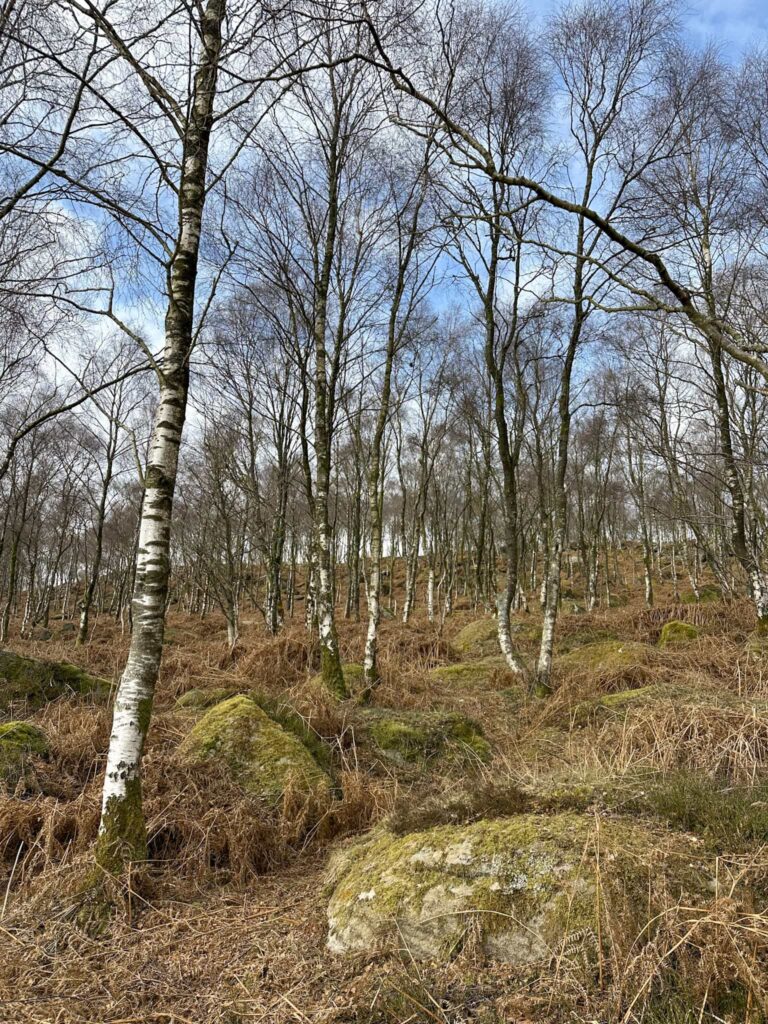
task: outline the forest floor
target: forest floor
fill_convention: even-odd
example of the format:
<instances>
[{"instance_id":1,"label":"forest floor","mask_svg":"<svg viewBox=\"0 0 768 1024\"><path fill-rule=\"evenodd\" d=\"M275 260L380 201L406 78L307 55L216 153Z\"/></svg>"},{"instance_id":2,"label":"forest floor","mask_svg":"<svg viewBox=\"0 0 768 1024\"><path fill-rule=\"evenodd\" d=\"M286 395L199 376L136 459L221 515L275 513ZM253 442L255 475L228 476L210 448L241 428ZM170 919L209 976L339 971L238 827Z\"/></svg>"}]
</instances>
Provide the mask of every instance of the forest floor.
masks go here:
<instances>
[{"instance_id":1,"label":"forest floor","mask_svg":"<svg viewBox=\"0 0 768 1024\"><path fill-rule=\"evenodd\" d=\"M223 620L170 613L165 656L145 763L145 796L151 862L137 867L116 895L118 910L104 935L87 934L75 925L77 893L95 835L110 719L108 706L63 697L26 716L47 733L51 757L34 765L34 786L0 795L0 1021L43 1024L332 1024L514 1024L574 1022L677 1024L765 1020L768 925L764 898L768 829L768 658L751 641L753 617L748 604L675 604L662 588L653 611L619 593L614 608L573 612L569 596L559 625L554 694L546 700L530 699L494 656L493 619L462 600L442 632L419 615L407 626L389 616L382 622L382 683L375 695L377 707L460 712L479 723L493 751L492 761L471 765L394 764L356 734L356 702L334 702L308 683L318 654L298 615L278 639L267 638L261 620L246 618L236 651L228 656ZM406 947L340 957L327 950L328 857L380 822L400 832L512 814L521 809L546 813L566 809L595 821L629 816L658 828L694 834L721 881L710 901L687 912L642 949L613 940L596 969L576 957L520 971L468 947L446 963L414 960ZM176 703L185 692L220 688L257 693L296 710L330 752L340 797L320 825L302 832L280 815L265 816L229 777L190 769L176 754L195 717ZM128 646L116 623L101 616L83 648L55 622L49 641L11 641L11 650L31 656L74 663L115 682ZM360 662L365 623L341 620L339 627L344 662ZM537 650L538 609L515 616L517 642L530 660ZM698 637L667 647L658 646L663 623L675 619L695 624Z\"/></svg>"}]
</instances>

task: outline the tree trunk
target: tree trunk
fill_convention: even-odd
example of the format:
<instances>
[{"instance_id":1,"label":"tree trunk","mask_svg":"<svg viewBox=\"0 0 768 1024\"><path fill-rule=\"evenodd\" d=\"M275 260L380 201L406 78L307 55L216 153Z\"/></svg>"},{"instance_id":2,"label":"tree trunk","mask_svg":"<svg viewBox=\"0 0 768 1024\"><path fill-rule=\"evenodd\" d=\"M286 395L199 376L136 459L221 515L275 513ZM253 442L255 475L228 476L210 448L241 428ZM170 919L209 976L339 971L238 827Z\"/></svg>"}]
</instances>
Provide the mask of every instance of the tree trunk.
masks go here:
<instances>
[{"instance_id":1,"label":"tree trunk","mask_svg":"<svg viewBox=\"0 0 768 1024\"><path fill-rule=\"evenodd\" d=\"M202 16L202 54L194 78L192 99L185 124L179 203L180 214L178 242L169 266L169 287L159 399L153 422L148 462L145 474L133 599L133 629L127 662L116 695L106 769L96 858L100 868L118 874L127 862L146 858L146 834L143 812L140 769L162 654L165 610L170 570L170 530L179 451L186 410L189 378L189 356L193 340L195 290L209 150L225 0L209 0Z\"/></svg>"}]
</instances>

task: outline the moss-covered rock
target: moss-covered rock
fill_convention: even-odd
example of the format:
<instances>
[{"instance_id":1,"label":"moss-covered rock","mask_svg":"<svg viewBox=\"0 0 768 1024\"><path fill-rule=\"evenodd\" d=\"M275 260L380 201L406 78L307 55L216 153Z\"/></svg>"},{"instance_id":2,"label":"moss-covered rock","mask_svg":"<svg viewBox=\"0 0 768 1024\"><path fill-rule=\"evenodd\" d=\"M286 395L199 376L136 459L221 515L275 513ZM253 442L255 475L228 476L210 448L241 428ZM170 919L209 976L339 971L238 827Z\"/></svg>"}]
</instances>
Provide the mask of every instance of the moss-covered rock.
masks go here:
<instances>
[{"instance_id":1,"label":"moss-covered rock","mask_svg":"<svg viewBox=\"0 0 768 1024\"><path fill-rule=\"evenodd\" d=\"M506 668L506 661L501 655L482 659L478 661L462 662L437 667L430 670L430 676L440 682L468 686L483 685L487 684L497 675L504 672Z\"/></svg>"},{"instance_id":2,"label":"moss-covered rock","mask_svg":"<svg viewBox=\"0 0 768 1024\"><path fill-rule=\"evenodd\" d=\"M14 786L25 773L30 755L48 756L48 743L44 733L38 728L30 723L21 721L12 721L0 725L0 778L6 785Z\"/></svg>"},{"instance_id":3,"label":"moss-covered rock","mask_svg":"<svg viewBox=\"0 0 768 1024\"><path fill-rule=\"evenodd\" d=\"M599 935L608 933L600 919L611 912L613 898L627 914L640 907L638 929L654 915L647 905L658 893L658 900L702 895L710 880L695 840L618 819L601 820L598 835L594 818L565 813L549 816L526 814L462 826L447 825L399 837L382 832L342 853L332 865L333 892L328 909L329 948L336 953L366 952L394 943L418 959L452 957L470 936L494 959L521 964L555 957L564 949L581 943L595 950ZM600 888L596 889L598 847Z\"/></svg>"},{"instance_id":4,"label":"moss-covered rock","mask_svg":"<svg viewBox=\"0 0 768 1024\"><path fill-rule=\"evenodd\" d=\"M534 621L513 621L511 624L511 638L514 645L527 646L535 646L540 644L542 635L542 628L541 624Z\"/></svg>"},{"instance_id":5,"label":"moss-covered rock","mask_svg":"<svg viewBox=\"0 0 768 1024\"><path fill-rule=\"evenodd\" d=\"M556 661L556 670L559 675L575 677L587 677L596 685L606 688L621 685L623 689L628 686L642 684L648 677L650 667L653 663L655 655L654 649L642 643L617 641L603 641L578 647L558 657Z\"/></svg>"},{"instance_id":6,"label":"moss-covered rock","mask_svg":"<svg viewBox=\"0 0 768 1024\"><path fill-rule=\"evenodd\" d=\"M458 713L446 712L399 711L375 708L366 710L363 714L364 728L378 752L389 759L402 764L415 764L428 762L443 757L463 760L488 761L491 755L490 746L484 738L481 727L474 721Z\"/></svg>"},{"instance_id":7,"label":"moss-covered rock","mask_svg":"<svg viewBox=\"0 0 768 1024\"><path fill-rule=\"evenodd\" d=\"M0 711L8 711L13 705L22 704L32 711L65 694L101 697L108 695L110 687L108 681L90 675L75 665L21 657L8 651L0 651Z\"/></svg>"},{"instance_id":8,"label":"moss-covered rock","mask_svg":"<svg viewBox=\"0 0 768 1024\"><path fill-rule=\"evenodd\" d=\"M697 599L696 595L692 590L684 591L680 597L681 603L687 604L706 603L715 603L722 600L722 592L720 588L714 585L707 585L699 589L699 598Z\"/></svg>"},{"instance_id":9,"label":"moss-covered rock","mask_svg":"<svg viewBox=\"0 0 768 1024\"><path fill-rule=\"evenodd\" d=\"M215 705L200 719L180 746L180 756L194 763L213 761L223 764L242 788L274 804L287 792L304 794L306 798L318 803L327 803L331 795L331 781L299 739L272 720L255 701L244 695L237 695Z\"/></svg>"},{"instance_id":10,"label":"moss-covered rock","mask_svg":"<svg viewBox=\"0 0 768 1024\"><path fill-rule=\"evenodd\" d=\"M461 656L479 658L498 654L499 648L498 641L497 622L495 618L487 617L470 623L461 629L452 642L452 646Z\"/></svg>"},{"instance_id":11,"label":"moss-covered rock","mask_svg":"<svg viewBox=\"0 0 768 1024\"><path fill-rule=\"evenodd\" d=\"M581 627L571 632L567 632L567 627L564 622L562 635L558 636L556 648L559 655L567 654L589 645L620 642L618 637L614 631L604 628Z\"/></svg>"},{"instance_id":12,"label":"moss-covered rock","mask_svg":"<svg viewBox=\"0 0 768 1024\"><path fill-rule=\"evenodd\" d=\"M688 688L665 683L630 688L596 696L578 703L567 712L571 725L576 728L605 721L612 718L622 719L636 711L642 711L650 706L672 702L682 706L698 696Z\"/></svg>"},{"instance_id":13,"label":"moss-covered rock","mask_svg":"<svg viewBox=\"0 0 768 1024\"><path fill-rule=\"evenodd\" d=\"M235 687L217 687L212 689L196 688L192 689L181 695L176 702L176 706L185 710L198 711L207 709L235 695L239 692Z\"/></svg>"},{"instance_id":14,"label":"moss-covered rock","mask_svg":"<svg viewBox=\"0 0 768 1024\"><path fill-rule=\"evenodd\" d=\"M659 642L659 647L682 646L698 638L699 632L696 627L688 623L677 620L671 620L664 625L661 631Z\"/></svg>"}]
</instances>

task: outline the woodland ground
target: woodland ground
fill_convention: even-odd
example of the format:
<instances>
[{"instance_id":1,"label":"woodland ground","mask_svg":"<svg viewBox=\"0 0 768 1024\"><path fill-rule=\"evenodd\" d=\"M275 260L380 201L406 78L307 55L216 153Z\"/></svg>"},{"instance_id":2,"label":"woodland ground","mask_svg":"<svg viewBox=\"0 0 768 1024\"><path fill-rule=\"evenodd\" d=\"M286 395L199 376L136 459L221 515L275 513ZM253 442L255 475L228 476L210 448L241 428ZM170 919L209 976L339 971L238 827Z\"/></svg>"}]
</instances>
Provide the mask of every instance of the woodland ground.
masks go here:
<instances>
[{"instance_id":1,"label":"woodland ground","mask_svg":"<svg viewBox=\"0 0 768 1024\"><path fill-rule=\"evenodd\" d=\"M318 654L298 615L279 638L267 639L261 619L247 615L234 657L228 658L224 622L213 613L204 620L170 612L164 661L146 759L145 791L151 862L137 868L117 895L119 910L105 935L86 935L74 925L75 895L94 839L110 720L109 708L63 698L28 716L50 739L51 758L35 765L35 791L0 796L0 1021L44 1024L246 1024L416 1024L645 1021L650 1024L764 1020L768 926L761 886L768 863L768 787L760 781L768 763L768 660L749 647L753 617L748 604L672 604L668 588L660 587L655 610L641 608L638 583L609 610L571 613L573 598L566 600L559 630L555 693L549 701L527 700L513 677L496 665L478 675L433 671L463 659L451 642L464 626L484 616L463 598L441 632L419 613L408 627L391 617L382 622L382 682L375 701L384 707L457 710L479 721L495 753L492 762L471 768L391 765L355 735L355 703L338 704L308 684ZM613 934L596 968L568 953L525 973L486 961L469 945L449 964L413 962L406 948L345 959L326 950L327 863L333 848L384 820L397 831L531 810L574 809L596 821L618 813L697 834L721 881L709 904L680 911L643 949L628 948ZM296 828L288 810L268 817L229 779L180 765L175 750L190 727L190 716L175 701L192 688L252 690L297 710L325 746L342 798L309 835ZM118 625L103 615L94 624L91 643L79 648L52 623L53 639L43 642L11 640L11 650L71 662L116 681L128 647ZM585 721L583 710L610 695L647 686L629 714ZM661 626L671 618L696 623L701 635L683 646L659 649ZM343 660L360 661L365 623L339 621ZM534 657L538 608L514 618L523 652ZM751 898L736 904L731 896L737 884L755 879ZM490 653L481 646L462 655L471 664Z\"/></svg>"}]
</instances>

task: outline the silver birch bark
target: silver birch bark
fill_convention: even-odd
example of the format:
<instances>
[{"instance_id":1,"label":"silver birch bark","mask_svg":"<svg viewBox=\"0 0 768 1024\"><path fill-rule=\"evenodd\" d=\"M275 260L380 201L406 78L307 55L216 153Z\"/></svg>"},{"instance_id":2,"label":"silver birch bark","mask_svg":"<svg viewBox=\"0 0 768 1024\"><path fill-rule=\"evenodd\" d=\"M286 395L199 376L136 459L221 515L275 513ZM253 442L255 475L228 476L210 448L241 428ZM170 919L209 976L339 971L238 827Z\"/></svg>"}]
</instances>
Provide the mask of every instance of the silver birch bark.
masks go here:
<instances>
[{"instance_id":1,"label":"silver birch bark","mask_svg":"<svg viewBox=\"0 0 768 1024\"><path fill-rule=\"evenodd\" d=\"M189 378L189 356L192 344L195 290L203 211L206 197L206 173L226 0L209 0L201 16L202 52L194 77L192 99L184 127L177 244L169 265L165 336L158 405L154 416L148 461L145 474L133 599L133 629L127 662L117 691L105 776L96 859L101 868L117 874L127 861L146 858L146 833L143 814L140 767L149 724L162 653L166 601L170 571L170 530L179 451L186 410Z\"/></svg>"}]
</instances>

